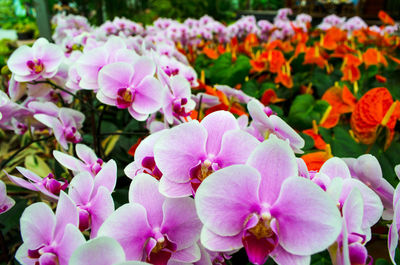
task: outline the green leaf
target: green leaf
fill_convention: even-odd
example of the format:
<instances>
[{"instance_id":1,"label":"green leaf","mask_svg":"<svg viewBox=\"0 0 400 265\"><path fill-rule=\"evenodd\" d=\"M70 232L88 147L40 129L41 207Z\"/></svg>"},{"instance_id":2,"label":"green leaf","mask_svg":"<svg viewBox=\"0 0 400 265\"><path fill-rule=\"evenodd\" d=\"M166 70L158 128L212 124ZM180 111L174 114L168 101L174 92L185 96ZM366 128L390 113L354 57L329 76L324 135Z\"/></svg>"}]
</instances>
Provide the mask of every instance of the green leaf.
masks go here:
<instances>
[{"instance_id":1,"label":"green leaf","mask_svg":"<svg viewBox=\"0 0 400 265\"><path fill-rule=\"evenodd\" d=\"M313 148L314 146L314 142L313 138L308 135L303 133L299 133L299 135L303 138L305 142L305 147L304 145L303 150L309 150Z\"/></svg>"},{"instance_id":2,"label":"green leaf","mask_svg":"<svg viewBox=\"0 0 400 265\"><path fill-rule=\"evenodd\" d=\"M230 53L224 53L217 59L211 67L209 67L209 72L208 72L211 84L225 84L233 87L238 84L242 84L245 80L246 76L248 76L251 67L249 59L247 56L241 55L238 56L235 62L232 62L232 58Z\"/></svg>"},{"instance_id":3,"label":"green leaf","mask_svg":"<svg viewBox=\"0 0 400 265\"><path fill-rule=\"evenodd\" d=\"M311 81L313 85L316 89L317 94L320 98L324 94L327 89L334 85L334 81L331 79L330 75L328 75L324 69L320 69L319 67L316 67L313 72L312 76Z\"/></svg>"},{"instance_id":4,"label":"green leaf","mask_svg":"<svg viewBox=\"0 0 400 265\"><path fill-rule=\"evenodd\" d=\"M312 127L312 121L315 120L319 122L328 107L329 107L329 103L323 100L317 100L316 102L312 95L307 94L297 96L293 102L289 112L288 120L289 124L296 128L296 129L301 130L308 129Z\"/></svg>"},{"instance_id":5,"label":"green leaf","mask_svg":"<svg viewBox=\"0 0 400 265\"><path fill-rule=\"evenodd\" d=\"M19 200L21 201L16 201L16 204L8 211L0 215L0 224L3 226L1 230L4 234L8 233L11 229L20 227L19 226L19 220L23 212L27 206L27 201L25 200Z\"/></svg>"},{"instance_id":6,"label":"green leaf","mask_svg":"<svg viewBox=\"0 0 400 265\"><path fill-rule=\"evenodd\" d=\"M330 258L329 253L328 251L323 251L325 252L322 252L312 255L311 260L311 265L331 265L332 263Z\"/></svg>"},{"instance_id":7,"label":"green leaf","mask_svg":"<svg viewBox=\"0 0 400 265\"><path fill-rule=\"evenodd\" d=\"M30 155L25 158L25 167L29 170L35 173L41 177L43 178L45 177L52 172L51 170L45 162L39 157L34 155Z\"/></svg>"},{"instance_id":8,"label":"green leaf","mask_svg":"<svg viewBox=\"0 0 400 265\"><path fill-rule=\"evenodd\" d=\"M255 80L250 80L246 82L245 82L242 87L241 90L248 95L253 97L258 98L260 97L260 91L257 86L257 84Z\"/></svg>"},{"instance_id":9,"label":"green leaf","mask_svg":"<svg viewBox=\"0 0 400 265\"><path fill-rule=\"evenodd\" d=\"M362 144L358 143L352 138L347 130L339 126L338 126L334 128L333 127L333 132L334 136L333 136L331 141L330 142L332 153L334 156L343 157L357 157L365 153L366 149L366 146Z\"/></svg>"}]
</instances>

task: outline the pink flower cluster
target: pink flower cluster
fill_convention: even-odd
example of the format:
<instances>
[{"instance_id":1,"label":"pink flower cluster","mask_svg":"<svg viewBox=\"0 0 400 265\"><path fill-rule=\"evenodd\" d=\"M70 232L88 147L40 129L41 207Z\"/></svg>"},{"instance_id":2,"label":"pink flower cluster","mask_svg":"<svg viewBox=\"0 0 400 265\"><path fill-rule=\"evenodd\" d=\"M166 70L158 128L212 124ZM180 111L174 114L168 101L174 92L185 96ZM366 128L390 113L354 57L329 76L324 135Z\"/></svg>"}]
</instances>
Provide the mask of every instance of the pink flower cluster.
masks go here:
<instances>
[{"instance_id":1,"label":"pink flower cluster","mask_svg":"<svg viewBox=\"0 0 400 265\"><path fill-rule=\"evenodd\" d=\"M336 265L371 264L365 244L371 239L371 227L382 218L393 221L390 227L388 246L393 261L400 228L399 188L394 189L384 178L377 159L369 154L355 158L330 158L318 172L308 170L303 160L296 158L295 153L301 153L305 143L301 136L270 108L241 92L224 85L215 87L230 100L246 105L250 116L236 117L228 111L216 111L206 116L200 121L191 119L191 112L201 105L210 107L220 103L217 97L203 94L191 95L191 88L198 85L197 74L176 47L176 43L191 43L214 38L227 42L233 36L242 37L249 33L265 36L270 32L269 40L288 38L294 33L291 23L306 30L311 17L299 14L294 22L289 20L290 9L282 9L273 22L256 21L254 17L245 17L226 27L208 16L198 19L189 19L182 23L168 19L158 19L153 26L144 27L120 17L97 28L90 27L86 20L76 16L59 16L54 19L56 45L40 38L31 47L23 46L17 49L7 62L12 75L7 93L0 92L0 128L23 133L54 135L58 145L53 152L54 159L71 174L71 182L52 173L44 177L25 168L16 167L23 178L5 173L12 183L40 194L45 201L56 203L55 211L45 202L36 202L26 208L19 221L23 243L17 250L16 259L23 265L139 265L143 264L166 265L222 265L243 247L253 264L264 264L269 257L280 265L310 264L311 255L328 249ZM146 121L151 134L138 145L132 162L123 170L130 180L128 203L116 208L113 197L117 181L117 163L113 160L104 161L88 146L81 144L85 115L71 106L87 107L92 112L99 110L92 102L94 97L102 104L127 112L137 121ZM15 202L7 196L4 183L0 180L0 213L7 211ZM349 25L342 19L332 16L324 20L323 25ZM363 27L363 22L353 17L352 28Z\"/></svg>"}]
</instances>

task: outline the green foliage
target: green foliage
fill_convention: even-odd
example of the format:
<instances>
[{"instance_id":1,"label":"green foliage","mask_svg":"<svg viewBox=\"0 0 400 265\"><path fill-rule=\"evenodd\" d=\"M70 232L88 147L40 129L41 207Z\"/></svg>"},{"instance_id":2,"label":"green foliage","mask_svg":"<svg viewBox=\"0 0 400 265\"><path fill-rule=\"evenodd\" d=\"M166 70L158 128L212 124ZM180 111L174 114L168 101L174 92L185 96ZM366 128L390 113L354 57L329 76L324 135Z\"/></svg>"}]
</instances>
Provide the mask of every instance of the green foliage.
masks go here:
<instances>
[{"instance_id":1,"label":"green foliage","mask_svg":"<svg viewBox=\"0 0 400 265\"><path fill-rule=\"evenodd\" d=\"M218 59L214 61L214 64L210 67L208 72L206 72L206 77L209 78L212 84L225 84L233 87L233 86L243 83L248 75L251 68L250 62L248 57L243 55L238 56L235 62L232 62L232 57L230 53L223 53Z\"/></svg>"},{"instance_id":2,"label":"green foliage","mask_svg":"<svg viewBox=\"0 0 400 265\"><path fill-rule=\"evenodd\" d=\"M312 121L315 120L319 122L326 110L329 106L329 103L323 100L315 100L313 96L309 94L302 95L298 95L294 100L290 108L288 119L289 124L295 128L301 130L308 129L312 127Z\"/></svg>"},{"instance_id":3,"label":"green foliage","mask_svg":"<svg viewBox=\"0 0 400 265\"><path fill-rule=\"evenodd\" d=\"M13 6L13 1L11 0L4 0L0 1L0 25L2 25L8 21L13 17L14 17Z\"/></svg>"}]
</instances>

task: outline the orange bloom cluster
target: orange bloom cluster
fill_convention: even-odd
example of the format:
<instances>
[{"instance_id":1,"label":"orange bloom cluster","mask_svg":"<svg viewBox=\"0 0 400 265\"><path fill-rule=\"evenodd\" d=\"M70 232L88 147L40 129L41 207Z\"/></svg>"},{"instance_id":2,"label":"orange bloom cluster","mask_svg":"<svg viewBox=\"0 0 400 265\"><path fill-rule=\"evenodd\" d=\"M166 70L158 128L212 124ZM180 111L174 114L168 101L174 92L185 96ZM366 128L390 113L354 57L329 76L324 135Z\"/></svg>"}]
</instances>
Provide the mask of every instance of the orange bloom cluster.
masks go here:
<instances>
[{"instance_id":1,"label":"orange bloom cluster","mask_svg":"<svg viewBox=\"0 0 400 265\"><path fill-rule=\"evenodd\" d=\"M341 88L338 84L334 84L336 85L327 90L323 95L322 99L326 101L331 105L331 109L328 116L325 121L321 125L322 127L329 128L336 126L339 120L341 114L348 113L353 111L357 101L346 85Z\"/></svg>"},{"instance_id":2,"label":"orange bloom cluster","mask_svg":"<svg viewBox=\"0 0 400 265\"><path fill-rule=\"evenodd\" d=\"M378 87L367 92L357 103L351 117L351 127L355 135L359 141L365 144L371 144L375 142L379 132L379 128L384 127L388 129L386 144L387 147L393 139L395 125L400 116L400 105L397 100L394 102L390 93L385 87Z\"/></svg>"}]
</instances>

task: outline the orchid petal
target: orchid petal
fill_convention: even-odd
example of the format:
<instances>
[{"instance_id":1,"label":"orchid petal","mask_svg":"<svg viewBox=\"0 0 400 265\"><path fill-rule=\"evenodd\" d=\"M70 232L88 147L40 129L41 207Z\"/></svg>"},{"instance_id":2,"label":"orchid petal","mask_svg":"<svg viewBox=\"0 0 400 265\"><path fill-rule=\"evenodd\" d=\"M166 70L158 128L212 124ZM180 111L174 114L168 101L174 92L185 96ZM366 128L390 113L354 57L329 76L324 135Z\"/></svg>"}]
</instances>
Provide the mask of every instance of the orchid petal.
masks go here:
<instances>
[{"instance_id":1,"label":"orchid petal","mask_svg":"<svg viewBox=\"0 0 400 265\"><path fill-rule=\"evenodd\" d=\"M179 125L168 131L158 140L154 147L154 156L156 164L165 177L173 177L172 181L184 183L190 180L190 169L197 165L201 159L205 156L205 146L207 134L206 130L196 121L192 121L190 122Z\"/></svg>"},{"instance_id":2,"label":"orchid petal","mask_svg":"<svg viewBox=\"0 0 400 265\"><path fill-rule=\"evenodd\" d=\"M166 199L162 209L164 218L161 226L162 233L168 235L168 239L172 242L176 244L181 249L189 247L199 240L202 225L200 221L197 216L196 211L194 200L191 198L185 197L187 198L172 199L168 198ZM182 211L186 213L182 216Z\"/></svg>"},{"instance_id":3,"label":"orchid petal","mask_svg":"<svg viewBox=\"0 0 400 265\"><path fill-rule=\"evenodd\" d=\"M149 223L152 227L160 226L163 221L163 215L162 210L165 197L159 193L158 188L159 183L156 179L149 175L144 173L136 175L131 183L129 191L129 202L141 204L146 210L147 214L147 219Z\"/></svg>"},{"instance_id":4,"label":"orchid petal","mask_svg":"<svg viewBox=\"0 0 400 265\"><path fill-rule=\"evenodd\" d=\"M259 191L260 200L268 203L272 205L278 197L281 187L281 186L286 178L298 176L298 168L295 156L288 143L275 137L271 137L259 145L258 145L250 156L246 164L258 170L261 175L261 183Z\"/></svg>"},{"instance_id":5,"label":"orchid petal","mask_svg":"<svg viewBox=\"0 0 400 265\"><path fill-rule=\"evenodd\" d=\"M151 229L147 221L145 208L139 204L135 203L130 203L122 206L109 216L100 228L98 232L98 236L107 236L112 237L118 241L123 248L127 259L132 260L140 260L143 255L143 248L146 241L151 235Z\"/></svg>"},{"instance_id":6,"label":"orchid petal","mask_svg":"<svg viewBox=\"0 0 400 265\"><path fill-rule=\"evenodd\" d=\"M220 152L222 139L224 134L229 130L233 130L240 129L237 121L235 117L230 112L224 111L217 111L208 115L201 121L201 125L206 129L208 137L207 138L206 149L208 154L216 155Z\"/></svg>"},{"instance_id":7,"label":"orchid petal","mask_svg":"<svg viewBox=\"0 0 400 265\"><path fill-rule=\"evenodd\" d=\"M335 241L341 230L342 222L340 213L334 201L324 191L311 181L300 177L293 177L284 181L278 199L271 209L271 215L276 218L278 225L278 231L279 243L284 249L293 254L300 255L310 255L316 253L325 249Z\"/></svg>"},{"instance_id":8,"label":"orchid petal","mask_svg":"<svg viewBox=\"0 0 400 265\"><path fill-rule=\"evenodd\" d=\"M341 178L345 179L347 178L351 178L351 176L350 171L345 162L341 159L337 157L333 157L326 161L322 166L320 170L323 173L330 177L331 179L336 178Z\"/></svg>"},{"instance_id":9,"label":"orchid petal","mask_svg":"<svg viewBox=\"0 0 400 265\"><path fill-rule=\"evenodd\" d=\"M26 245L30 249L35 249L44 244L50 244L52 240L55 226L56 224L56 219L50 207L44 203L40 202L31 205L25 209L20 219L20 225L21 235Z\"/></svg>"},{"instance_id":10,"label":"orchid petal","mask_svg":"<svg viewBox=\"0 0 400 265\"><path fill-rule=\"evenodd\" d=\"M239 249L243 247L242 238L242 234L240 233L236 235L232 236L221 236L212 232L212 231L203 226L200 237L202 245L206 248L212 251L217 252L223 252L234 251Z\"/></svg>"},{"instance_id":11,"label":"orchid petal","mask_svg":"<svg viewBox=\"0 0 400 265\"><path fill-rule=\"evenodd\" d=\"M260 174L254 169L245 165L235 165L217 171L206 178L198 188L195 198L196 207L199 218L208 229L217 234L223 236L234 236L241 232L246 219L251 213L259 210L259 200L257 194L260 182Z\"/></svg>"},{"instance_id":12,"label":"orchid petal","mask_svg":"<svg viewBox=\"0 0 400 265\"><path fill-rule=\"evenodd\" d=\"M113 265L119 262L125 261L125 254L123 249L120 245L115 239L108 237L98 237L87 242L79 247L72 255L70 260L69 265L90 265L94 264L99 265Z\"/></svg>"}]
</instances>

